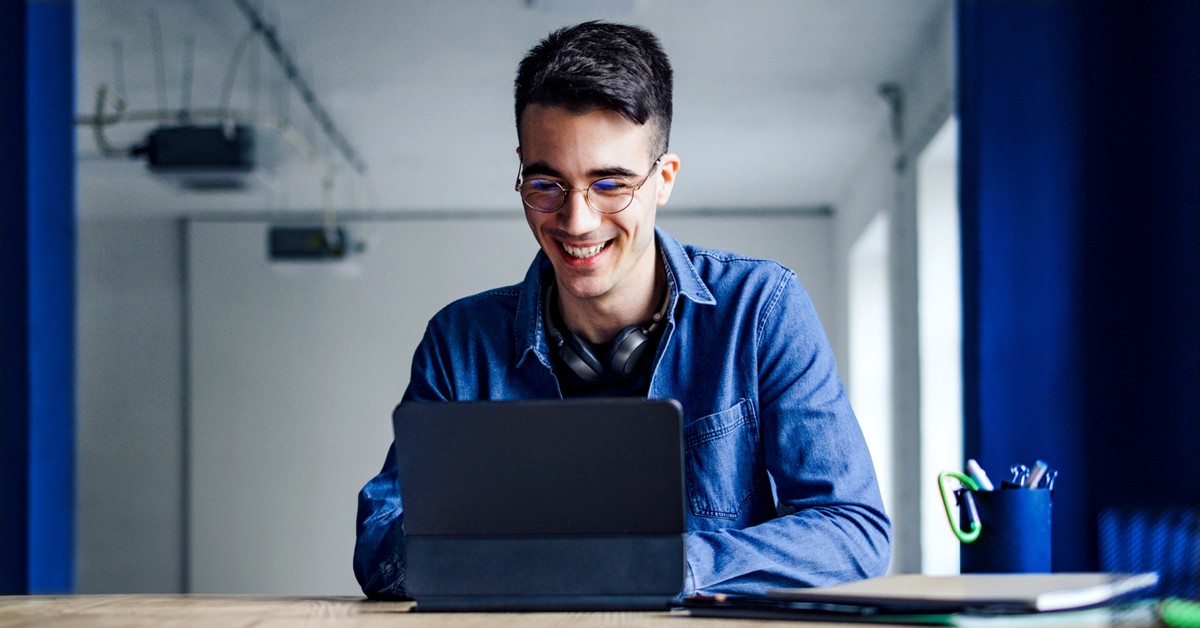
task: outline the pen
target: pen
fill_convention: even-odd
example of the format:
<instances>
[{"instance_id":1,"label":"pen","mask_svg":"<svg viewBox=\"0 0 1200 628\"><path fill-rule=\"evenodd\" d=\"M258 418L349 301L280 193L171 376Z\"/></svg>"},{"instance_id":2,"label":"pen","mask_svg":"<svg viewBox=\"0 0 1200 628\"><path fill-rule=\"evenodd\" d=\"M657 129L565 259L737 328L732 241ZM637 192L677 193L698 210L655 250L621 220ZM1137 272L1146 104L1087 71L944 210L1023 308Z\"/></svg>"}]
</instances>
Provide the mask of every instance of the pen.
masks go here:
<instances>
[{"instance_id":1,"label":"pen","mask_svg":"<svg viewBox=\"0 0 1200 628\"><path fill-rule=\"evenodd\" d=\"M981 489L985 491L990 491L994 490L994 486L983 469L975 459L968 459L966 465L966 469L969 476L976 481Z\"/></svg>"},{"instance_id":2,"label":"pen","mask_svg":"<svg viewBox=\"0 0 1200 628\"><path fill-rule=\"evenodd\" d=\"M1048 469L1047 463L1041 460L1037 460L1034 467L1030 472L1027 481L1024 483L1024 487L1032 489L1036 489L1042 477Z\"/></svg>"}]
</instances>

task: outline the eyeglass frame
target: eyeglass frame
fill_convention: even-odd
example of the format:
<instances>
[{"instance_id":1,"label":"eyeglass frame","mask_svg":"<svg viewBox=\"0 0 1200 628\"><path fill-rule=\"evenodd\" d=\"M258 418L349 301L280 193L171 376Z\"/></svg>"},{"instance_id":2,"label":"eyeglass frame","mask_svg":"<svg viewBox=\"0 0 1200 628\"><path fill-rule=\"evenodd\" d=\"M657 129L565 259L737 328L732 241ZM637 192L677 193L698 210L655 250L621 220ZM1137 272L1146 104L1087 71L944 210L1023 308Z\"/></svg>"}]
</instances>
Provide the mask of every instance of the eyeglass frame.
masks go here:
<instances>
[{"instance_id":1,"label":"eyeglass frame","mask_svg":"<svg viewBox=\"0 0 1200 628\"><path fill-rule=\"evenodd\" d=\"M593 185L600 181L611 179L626 181L624 177L614 176L601 177L593 181L586 188L569 188L554 179L543 177L536 177L554 184L562 190L562 203L553 210L547 211L535 207L525 200L525 196L520 194L523 205L533 211L544 214L552 214L561 210L566 204L571 192L578 191L584 194L585 203L592 210L605 215L614 215L622 212L631 206L636 195L645 185L661 163L667 153L663 153L652 164L649 170L640 183L632 188L627 204L618 210L609 212L601 210L591 203L589 193ZM524 167L523 161L520 161L514 190L520 193L524 181L522 175Z\"/></svg>"}]
</instances>

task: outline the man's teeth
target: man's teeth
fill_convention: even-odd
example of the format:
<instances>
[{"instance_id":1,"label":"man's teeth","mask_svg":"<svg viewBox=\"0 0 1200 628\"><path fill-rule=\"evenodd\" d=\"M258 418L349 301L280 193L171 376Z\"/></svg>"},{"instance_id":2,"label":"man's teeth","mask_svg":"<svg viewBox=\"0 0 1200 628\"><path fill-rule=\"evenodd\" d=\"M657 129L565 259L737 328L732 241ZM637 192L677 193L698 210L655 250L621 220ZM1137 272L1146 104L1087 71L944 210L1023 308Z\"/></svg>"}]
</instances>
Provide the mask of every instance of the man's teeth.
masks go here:
<instances>
[{"instance_id":1,"label":"man's teeth","mask_svg":"<svg viewBox=\"0 0 1200 628\"><path fill-rule=\"evenodd\" d=\"M571 246L564 244L562 245L564 250L573 257L580 258L587 258L595 255L602 251L605 247L607 243L603 243L594 246L581 248Z\"/></svg>"}]
</instances>

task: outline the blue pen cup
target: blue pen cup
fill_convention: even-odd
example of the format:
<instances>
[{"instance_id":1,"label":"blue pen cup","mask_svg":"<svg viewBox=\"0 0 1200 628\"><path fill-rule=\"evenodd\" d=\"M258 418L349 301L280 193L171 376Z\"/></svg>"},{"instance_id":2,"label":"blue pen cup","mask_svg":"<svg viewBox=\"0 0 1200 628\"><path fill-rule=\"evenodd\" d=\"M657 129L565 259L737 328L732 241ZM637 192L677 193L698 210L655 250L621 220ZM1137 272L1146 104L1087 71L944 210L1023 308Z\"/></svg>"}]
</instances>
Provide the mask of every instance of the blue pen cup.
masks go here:
<instances>
[{"instance_id":1,"label":"blue pen cup","mask_svg":"<svg viewBox=\"0 0 1200 628\"><path fill-rule=\"evenodd\" d=\"M974 542L962 544L960 548L961 573L1049 573L1051 569L1052 546L1051 540L1052 503L1050 490L1016 488L972 492L981 526L979 537ZM960 525L966 532L970 528L965 498L960 505Z\"/></svg>"}]
</instances>

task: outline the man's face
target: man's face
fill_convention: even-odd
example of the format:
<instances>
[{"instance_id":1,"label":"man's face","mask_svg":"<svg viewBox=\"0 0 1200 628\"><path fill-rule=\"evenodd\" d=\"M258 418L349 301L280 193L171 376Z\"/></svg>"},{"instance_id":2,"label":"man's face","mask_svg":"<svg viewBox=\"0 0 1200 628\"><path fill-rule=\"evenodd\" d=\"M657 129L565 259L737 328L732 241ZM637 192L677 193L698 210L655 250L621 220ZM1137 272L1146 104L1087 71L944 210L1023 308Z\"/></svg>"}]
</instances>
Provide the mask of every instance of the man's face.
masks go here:
<instances>
[{"instance_id":1,"label":"man's face","mask_svg":"<svg viewBox=\"0 0 1200 628\"><path fill-rule=\"evenodd\" d=\"M653 287L655 268L654 225L657 206L667 202L679 160L669 154L652 170L651 125L638 125L611 111L600 109L578 114L556 106L530 105L522 114L520 154L523 178L546 178L580 191L569 192L562 208L553 213L542 213L525 207L527 220L538 242L553 264L559 288L565 298L604 301L608 308L641 298ZM582 191L599 178L620 177L636 185L650 175L627 208L616 214L602 214L589 207Z\"/></svg>"}]
</instances>

